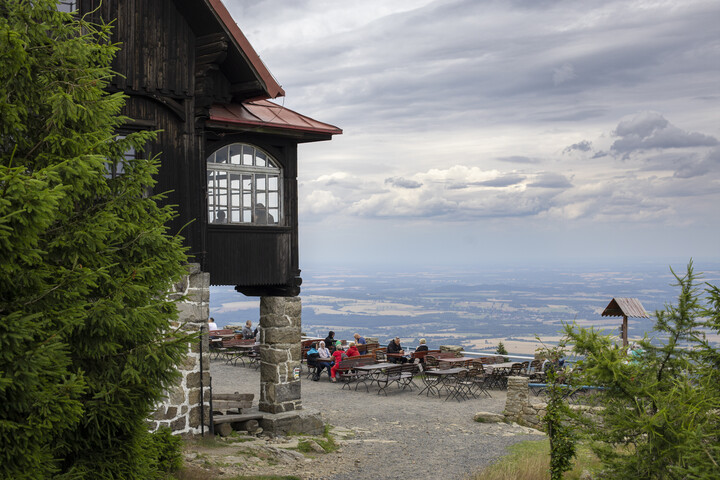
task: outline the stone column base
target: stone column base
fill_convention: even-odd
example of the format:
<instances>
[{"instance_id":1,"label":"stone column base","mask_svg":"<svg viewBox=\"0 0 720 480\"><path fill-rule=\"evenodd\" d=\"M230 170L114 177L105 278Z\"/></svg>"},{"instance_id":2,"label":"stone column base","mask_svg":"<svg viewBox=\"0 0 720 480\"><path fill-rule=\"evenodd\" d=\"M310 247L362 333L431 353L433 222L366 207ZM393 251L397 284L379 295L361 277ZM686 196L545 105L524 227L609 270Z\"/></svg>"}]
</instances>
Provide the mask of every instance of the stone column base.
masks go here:
<instances>
[{"instance_id":1,"label":"stone column base","mask_svg":"<svg viewBox=\"0 0 720 480\"><path fill-rule=\"evenodd\" d=\"M302 408L300 379L301 301L300 297L261 297L260 310L260 344L261 378L259 408L262 412L277 413L299 410Z\"/></svg>"}]
</instances>

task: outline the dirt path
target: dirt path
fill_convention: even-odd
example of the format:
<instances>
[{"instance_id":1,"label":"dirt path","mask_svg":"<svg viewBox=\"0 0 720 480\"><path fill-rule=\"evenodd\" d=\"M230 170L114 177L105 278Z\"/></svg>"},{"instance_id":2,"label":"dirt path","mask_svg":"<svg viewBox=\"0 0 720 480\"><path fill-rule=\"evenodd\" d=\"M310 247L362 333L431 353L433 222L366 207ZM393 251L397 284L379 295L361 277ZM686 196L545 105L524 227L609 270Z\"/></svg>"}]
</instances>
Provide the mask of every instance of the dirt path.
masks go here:
<instances>
[{"instance_id":1,"label":"dirt path","mask_svg":"<svg viewBox=\"0 0 720 480\"><path fill-rule=\"evenodd\" d=\"M333 426L332 433L340 445L340 451L326 454L303 454L291 448L297 447L298 437L239 442L225 447L206 448L194 447L205 464L222 463L223 476L241 473L293 474L305 479L400 479L415 475L443 479L461 479L491 463L506 453L506 446L525 440L536 440L544 438L533 430L515 425L479 423L472 421L477 411L502 412L505 404L505 391L491 391L493 399L481 398L460 402L417 395L417 391L389 390L388 396L377 395L377 388L370 388L370 392L341 389L340 384L330 383L325 375L318 383L306 379L302 375L302 396L304 408L321 412L324 421ZM255 393L257 399L259 395L259 372L251 368L225 365L214 361L211 366L214 393Z\"/></svg>"}]
</instances>

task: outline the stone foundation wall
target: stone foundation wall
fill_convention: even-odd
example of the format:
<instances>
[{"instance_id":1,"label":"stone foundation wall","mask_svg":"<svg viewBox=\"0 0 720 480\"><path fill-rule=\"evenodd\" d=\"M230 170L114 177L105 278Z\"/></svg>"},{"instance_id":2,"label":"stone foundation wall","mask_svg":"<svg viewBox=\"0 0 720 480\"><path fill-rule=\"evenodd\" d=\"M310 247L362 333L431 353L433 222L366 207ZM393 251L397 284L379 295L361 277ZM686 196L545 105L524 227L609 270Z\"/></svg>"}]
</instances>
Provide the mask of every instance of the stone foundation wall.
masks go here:
<instances>
[{"instance_id":1,"label":"stone foundation wall","mask_svg":"<svg viewBox=\"0 0 720 480\"><path fill-rule=\"evenodd\" d=\"M261 378L259 408L262 412L279 413L302 409L301 397L300 370L301 348L300 344L301 334L301 299L297 297L261 297L260 308L260 342Z\"/></svg>"},{"instance_id":2,"label":"stone foundation wall","mask_svg":"<svg viewBox=\"0 0 720 480\"><path fill-rule=\"evenodd\" d=\"M506 419L524 425L530 426L537 429L544 429L542 418L546 413L546 403L530 403L530 395L527 377L511 376L508 381L506 404L504 412Z\"/></svg>"},{"instance_id":3,"label":"stone foundation wall","mask_svg":"<svg viewBox=\"0 0 720 480\"><path fill-rule=\"evenodd\" d=\"M200 366L201 341L196 341L189 345L187 357L179 369L182 376L178 383L167 392L167 398L149 419L151 432L166 425L175 433L200 434L202 429L201 424L201 411L204 411L205 432L209 431L209 402L210 398L209 385L210 358L208 352L208 338L205 334L202 338L202 373ZM188 331L198 331L201 327L206 330L209 313L209 273L201 272L198 264L189 264L188 269L189 274L174 286L171 296L177 298L186 297L185 301L178 303L179 316L173 327L180 326Z\"/></svg>"}]
</instances>

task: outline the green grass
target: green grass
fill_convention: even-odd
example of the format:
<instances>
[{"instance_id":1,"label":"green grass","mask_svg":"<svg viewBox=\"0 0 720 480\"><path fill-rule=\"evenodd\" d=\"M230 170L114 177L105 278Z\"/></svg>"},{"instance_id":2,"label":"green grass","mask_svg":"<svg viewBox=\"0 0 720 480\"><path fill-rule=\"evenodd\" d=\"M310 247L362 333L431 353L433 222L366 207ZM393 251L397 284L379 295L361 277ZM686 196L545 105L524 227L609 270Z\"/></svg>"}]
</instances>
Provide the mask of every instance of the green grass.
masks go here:
<instances>
[{"instance_id":1,"label":"green grass","mask_svg":"<svg viewBox=\"0 0 720 480\"><path fill-rule=\"evenodd\" d=\"M511 453L476 475L471 479L479 480L549 480L549 440L533 441L522 442L509 447ZM577 480L585 469L594 472L600 471L601 465L599 461L586 445L578 444L577 456L573 462L573 468L563 476L565 480Z\"/></svg>"}]
</instances>

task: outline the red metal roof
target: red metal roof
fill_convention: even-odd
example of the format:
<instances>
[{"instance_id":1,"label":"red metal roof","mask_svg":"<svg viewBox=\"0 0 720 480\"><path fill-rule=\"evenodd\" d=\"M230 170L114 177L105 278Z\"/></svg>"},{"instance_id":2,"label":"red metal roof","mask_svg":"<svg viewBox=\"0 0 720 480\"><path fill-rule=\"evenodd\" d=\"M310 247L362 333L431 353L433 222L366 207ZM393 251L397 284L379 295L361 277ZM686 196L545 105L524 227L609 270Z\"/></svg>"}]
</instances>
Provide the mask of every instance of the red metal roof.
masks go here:
<instances>
[{"instance_id":1,"label":"red metal roof","mask_svg":"<svg viewBox=\"0 0 720 480\"><path fill-rule=\"evenodd\" d=\"M224 5L221 0L207 0L211 7L225 26L232 37L236 41L238 46L262 81L264 89L267 93L269 98L277 98L285 95L284 91L271 74L238 26Z\"/></svg>"},{"instance_id":2,"label":"red metal roof","mask_svg":"<svg viewBox=\"0 0 720 480\"><path fill-rule=\"evenodd\" d=\"M342 134L342 130L335 126L318 121L266 100L257 100L234 104L214 104L210 110L210 121L244 125L274 128L282 130L289 130L330 135Z\"/></svg>"},{"instance_id":3,"label":"red metal roof","mask_svg":"<svg viewBox=\"0 0 720 480\"><path fill-rule=\"evenodd\" d=\"M637 298L616 298L618 297L612 299L601 315L604 317L608 316L613 317L620 317L624 316L638 318L649 318L649 317L641 303Z\"/></svg>"}]
</instances>

